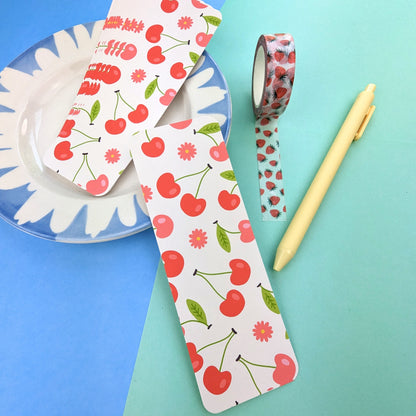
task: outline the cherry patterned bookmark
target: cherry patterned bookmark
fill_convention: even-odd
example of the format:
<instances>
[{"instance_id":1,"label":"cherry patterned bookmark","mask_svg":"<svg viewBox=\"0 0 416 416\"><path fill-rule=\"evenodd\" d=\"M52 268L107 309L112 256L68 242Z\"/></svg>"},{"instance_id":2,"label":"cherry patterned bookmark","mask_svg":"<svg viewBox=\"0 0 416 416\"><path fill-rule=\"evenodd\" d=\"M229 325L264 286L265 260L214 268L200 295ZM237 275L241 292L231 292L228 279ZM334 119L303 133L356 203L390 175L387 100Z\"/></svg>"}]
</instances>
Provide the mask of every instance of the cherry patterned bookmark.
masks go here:
<instances>
[{"instance_id":1,"label":"cherry patterned bookmark","mask_svg":"<svg viewBox=\"0 0 416 416\"><path fill-rule=\"evenodd\" d=\"M156 128L136 134L131 141L131 151L156 236L201 397L205 408L212 413L217 413L293 381L298 371L297 362L253 234L218 123L212 118L204 116L199 118ZM163 144L163 152L157 155L148 151L151 143L156 140Z\"/></svg>"},{"instance_id":2,"label":"cherry patterned bookmark","mask_svg":"<svg viewBox=\"0 0 416 416\"><path fill-rule=\"evenodd\" d=\"M42 157L44 164L76 185L94 195L104 195L109 192L131 160L128 145L129 136L136 131L155 126L192 70L221 21L221 12L198 0L156 0L150 6L147 0L114 0L103 26L103 30L73 105L57 139Z\"/></svg>"}]
</instances>

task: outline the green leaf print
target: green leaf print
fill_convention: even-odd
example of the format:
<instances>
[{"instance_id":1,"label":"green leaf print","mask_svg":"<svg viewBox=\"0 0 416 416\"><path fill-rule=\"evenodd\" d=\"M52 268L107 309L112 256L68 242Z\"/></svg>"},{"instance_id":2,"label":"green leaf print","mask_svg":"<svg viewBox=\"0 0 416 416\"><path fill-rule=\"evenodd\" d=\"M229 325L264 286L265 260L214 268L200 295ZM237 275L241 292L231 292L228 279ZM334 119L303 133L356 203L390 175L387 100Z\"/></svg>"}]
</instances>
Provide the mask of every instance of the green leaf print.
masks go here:
<instances>
[{"instance_id":1,"label":"green leaf print","mask_svg":"<svg viewBox=\"0 0 416 416\"><path fill-rule=\"evenodd\" d=\"M92 106L91 108L90 117L90 121L92 124L95 119L96 119L100 112L101 107L100 104L99 100L96 100Z\"/></svg>"},{"instance_id":2,"label":"green leaf print","mask_svg":"<svg viewBox=\"0 0 416 416\"><path fill-rule=\"evenodd\" d=\"M225 171L221 173L220 172L220 176L227 180L232 181L236 181L236 178L234 172L231 170L227 170L229 171Z\"/></svg>"},{"instance_id":3,"label":"green leaf print","mask_svg":"<svg viewBox=\"0 0 416 416\"><path fill-rule=\"evenodd\" d=\"M195 318L197 321L206 325L207 325L207 320L206 315L203 309L200 304L197 303L197 302L187 298L186 303L190 312Z\"/></svg>"},{"instance_id":4,"label":"green leaf print","mask_svg":"<svg viewBox=\"0 0 416 416\"><path fill-rule=\"evenodd\" d=\"M231 246L230 241L226 232L222 227L217 224L216 233L217 239L219 243L219 244L225 251L229 253L231 250Z\"/></svg>"},{"instance_id":5,"label":"green leaf print","mask_svg":"<svg viewBox=\"0 0 416 416\"><path fill-rule=\"evenodd\" d=\"M222 20L217 17L213 16L203 16L203 17L207 23L212 25L215 26L219 26Z\"/></svg>"},{"instance_id":6,"label":"green leaf print","mask_svg":"<svg viewBox=\"0 0 416 416\"><path fill-rule=\"evenodd\" d=\"M200 129L196 132L198 133L203 134L212 134L220 131L220 127L219 123L215 122L214 123L210 123L204 126Z\"/></svg>"},{"instance_id":7,"label":"green leaf print","mask_svg":"<svg viewBox=\"0 0 416 416\"><path fill-rule=\"evenodd\" d=\"M200 57L200 55L198 55L198 54L194 52L190 52L189 54L191 61L195 64L196 64Z\"/></svg>"},{"instance_id":8,"label":"green leaf print","mask_svg":"<svg viewBox=\"0 0 416 416\"><path fill-rule=\"evenodd\" d=\"M145 91L145 99L146 99L150 98L153 94L157 87L157 85L158 81L156 77L147 87Z\"/></svg>"},{"instance_id":9,"label":"green leaf print","mask_svg":"<svg viewBox=\"0 0 416 416\"><path fill-rule=\"evenodd\" d=\"M274 296L272 292L266 289L261 286L262 296L266 306L268 307L268 309L277 314L280 314L280 312L276 301Z\"/></svg>"}]
</instances>

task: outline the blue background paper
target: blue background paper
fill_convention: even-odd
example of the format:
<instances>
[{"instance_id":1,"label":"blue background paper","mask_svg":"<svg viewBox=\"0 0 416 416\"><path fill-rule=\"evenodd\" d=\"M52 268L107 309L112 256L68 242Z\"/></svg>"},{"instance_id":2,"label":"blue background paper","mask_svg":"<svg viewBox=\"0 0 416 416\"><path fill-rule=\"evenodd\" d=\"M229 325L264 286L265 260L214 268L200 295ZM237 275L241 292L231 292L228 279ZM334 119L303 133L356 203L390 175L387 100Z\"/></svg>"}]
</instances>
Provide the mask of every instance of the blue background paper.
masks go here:
<instances>
[{"instance_id":1,"label":"blue background paper","mask_svg":"<svg viewBox=\"0 0 416 416\"><path fill-rule=\"evenodd\" d=\"M233 100L233 126L229 143L229 151L256 237L300 364L300 374L294 383L229 411L230 415L276 414L283 415L416 415L414 392L416 325L414 302L416 297L415 228L415 142L413 104L416 63L413 45L416 39L415 2L321 0L313 3L296 0L292 2L229 0L222 9L224 20L208 48L227 79ZM166 281L158 273L142 338L140 334L159 258L152 231L113 242L79 246L52 243L27 235L0 220L0 415L120 415L125 407L125 415L205 415L200 402ZM377 83L376 112L363 138L352 146L295 258L280 274L272 271L274 252L287 224L260 221L251 99L251 66L258 35L286 31L294 36L297 47L297 66L292 100L279 125L289 220L296 208L358 92L370 82ZM36 42L61 29L105 17L111 1L98 2L51 1L41 0L34 2L1 2L0 68Z\"/></svg>"}]
</instances>

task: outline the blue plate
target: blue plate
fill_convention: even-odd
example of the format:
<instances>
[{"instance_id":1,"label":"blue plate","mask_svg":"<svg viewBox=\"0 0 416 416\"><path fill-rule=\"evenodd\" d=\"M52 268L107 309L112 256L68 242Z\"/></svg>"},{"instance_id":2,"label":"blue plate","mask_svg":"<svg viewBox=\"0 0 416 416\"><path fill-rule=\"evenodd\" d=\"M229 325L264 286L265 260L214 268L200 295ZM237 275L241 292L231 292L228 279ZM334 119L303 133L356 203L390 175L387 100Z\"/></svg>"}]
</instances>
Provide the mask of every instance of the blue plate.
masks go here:
<instances>
[{"instance_id":1,"label":"blue plate","mask_svg":"<svg viewBox=\"0 0 416 416\"><path fill-rule=\"evenodd\" d=\"M42 157L48 146L55 139L73 101L100 35L103 20L73 27L56 33L31 47L0 73L0 216L23 231L42 238L63 242L80 243L107 241L128 236L151 227L137 177L133 167L129 166L114 188L108 195L99 198L93 197L76 188L42 165ZM195 117L199 114L210 114L219 121L224 138L228 138L231 124L231 100L226 82L220 70L208 53L204 52L196 66L159 123L163 124Z\"/></svg>"}]
</instances>

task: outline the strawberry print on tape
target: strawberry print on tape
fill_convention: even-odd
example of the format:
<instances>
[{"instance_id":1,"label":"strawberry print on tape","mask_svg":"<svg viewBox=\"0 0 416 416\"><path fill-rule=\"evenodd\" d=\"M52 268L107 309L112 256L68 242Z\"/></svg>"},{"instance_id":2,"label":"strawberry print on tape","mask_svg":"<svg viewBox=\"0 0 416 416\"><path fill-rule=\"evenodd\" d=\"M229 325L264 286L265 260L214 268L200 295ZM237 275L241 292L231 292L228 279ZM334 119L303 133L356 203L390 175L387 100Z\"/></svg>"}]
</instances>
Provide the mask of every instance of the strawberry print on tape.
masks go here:
<instances>
[{"instance_id":1,"label":"strawberry print on tape","mask_svg":"<svg viewBox=\"0 0 416 416\"><path fill-rule=\"evenodd\" d=\"M211 412L217 413L293 381L297 373L296 359L273 292L262 261L218 124L209 117L203 116L196 119L139 132L131 139L131 151L142 187L151 197L147 198L147 205L184 336L187 349L204 406ZM164 151L155 157L146 148L156 136L164 145Z\"/></svg>"},{"instance_id":2,"label":"strawberry print on tape","mask_svg":"<svg viewBox=\"0 0 416 416\"><path fill-rule=\"evenodd\" d=\"M156 2L151 8L144 0L114 0L104 24L102 33L66 121L57 139L43 155L44 164L81 188L95 195L104 195L110 191L131 160L128 143L132 134L155 126L175 97L180 88L192 70L221 21L221 12L202 2L193 0L165 0ZM164 152L162 146L156 139L147 146L150 153ZM116 149L117 156L110 157L111 149Z\"/></svg>"}]
</instances>

